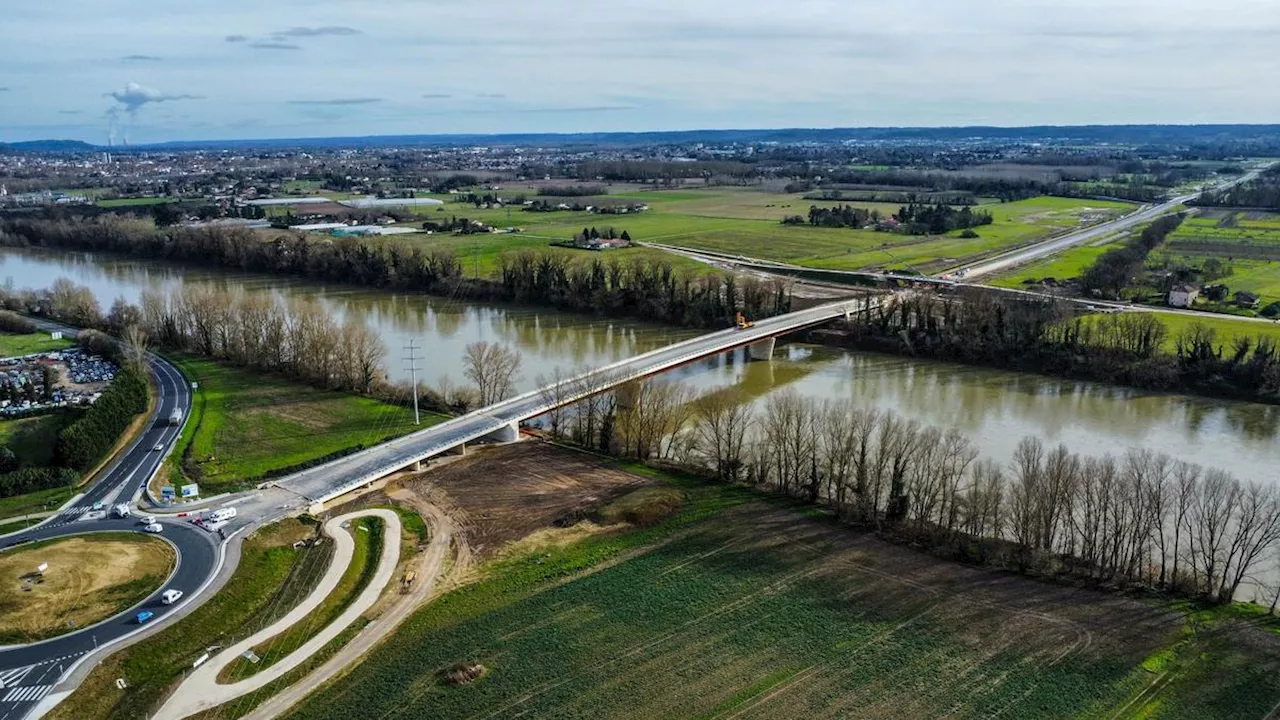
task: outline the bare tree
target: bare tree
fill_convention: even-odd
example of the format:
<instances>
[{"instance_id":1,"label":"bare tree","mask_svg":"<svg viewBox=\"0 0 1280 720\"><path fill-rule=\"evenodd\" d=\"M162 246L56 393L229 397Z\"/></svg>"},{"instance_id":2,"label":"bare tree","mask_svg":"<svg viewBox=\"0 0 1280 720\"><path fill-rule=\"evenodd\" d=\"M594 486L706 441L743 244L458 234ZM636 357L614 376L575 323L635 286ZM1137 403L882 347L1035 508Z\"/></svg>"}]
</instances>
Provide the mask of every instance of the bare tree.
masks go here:
<instances>
[{"instance_id":1,"label":"bare tree","mask_svg":"<svg viewBox=\"0 0 1280 720\"><path fill-rule=\"evenodd\" d=\"M521 364L520 352L500 344L481 341L466 345L464 359L465 367L464 374L476 387L478 394L478 401L481 406L490 406L514 394L515 384Z\"/></svg>"},{"instance_id":2,"label":"bare tree","mask_svg":"<svg viewBox=\"0 0 1280 720\"><path fill-rule=\"evenodd\" d=\"M749 402L736 391L718 390L703 395L693 403L695 414L695 429L704 461L714 468L718 479L724 482L737 482L741 479L745 461L744 445L753 421Z\"/></svg>"},{"instance_id":3,"label":"bare tree","mask_svg":"<svg viewBox=\"0 0 1280 720\"><path fill-rule=\"evenodd\" d=\"M144 372L147 365L148 347L148 337L146 332L139 324L131 324L124 327L122 334L124 356L130 365L140 372Z\"/></svg>"}]
</instances>

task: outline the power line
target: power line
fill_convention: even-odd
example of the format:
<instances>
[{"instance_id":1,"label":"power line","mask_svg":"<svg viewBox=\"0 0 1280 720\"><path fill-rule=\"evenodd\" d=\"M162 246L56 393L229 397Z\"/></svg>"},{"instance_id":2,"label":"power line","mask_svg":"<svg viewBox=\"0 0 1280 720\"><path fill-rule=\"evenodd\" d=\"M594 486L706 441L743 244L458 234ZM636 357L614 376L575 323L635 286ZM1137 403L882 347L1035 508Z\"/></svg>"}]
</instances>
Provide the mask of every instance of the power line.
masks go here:
<instances>
[{"instance_id":1,"label":"power line","mask_svg":"<svg viewBox=\"0 0 1280 720\"><path fill-rule=\"evenodd\" d=\"M410 339L409 344L405 349L409 352L409 357L405 359L408 364L408 368L411 374L411 378L414 415L414 424L419 425L419 397L417 379L417 374L418 368L416 364L416 340Z\"/></svg>"}]
</instances>

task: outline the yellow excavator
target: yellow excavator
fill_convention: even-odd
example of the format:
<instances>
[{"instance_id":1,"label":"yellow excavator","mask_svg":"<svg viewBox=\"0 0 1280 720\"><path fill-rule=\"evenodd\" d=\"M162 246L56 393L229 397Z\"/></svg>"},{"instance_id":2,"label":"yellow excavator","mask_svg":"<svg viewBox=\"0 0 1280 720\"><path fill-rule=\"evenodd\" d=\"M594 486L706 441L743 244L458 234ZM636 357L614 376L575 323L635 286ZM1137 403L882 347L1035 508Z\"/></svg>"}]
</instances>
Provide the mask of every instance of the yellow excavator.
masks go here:
<instances>
[{"instance_id":1,"label":"yellow excavator","mask_svg":"<svg viewBox=\"0 0 1280 720\"><path fill-rule=\"evenodd\" d=\"M736 325L737 329L741 330L749 328L755 324L751 321L747 320L745 316L740 312L736 312Z\"/></svg>"}]
</instances>

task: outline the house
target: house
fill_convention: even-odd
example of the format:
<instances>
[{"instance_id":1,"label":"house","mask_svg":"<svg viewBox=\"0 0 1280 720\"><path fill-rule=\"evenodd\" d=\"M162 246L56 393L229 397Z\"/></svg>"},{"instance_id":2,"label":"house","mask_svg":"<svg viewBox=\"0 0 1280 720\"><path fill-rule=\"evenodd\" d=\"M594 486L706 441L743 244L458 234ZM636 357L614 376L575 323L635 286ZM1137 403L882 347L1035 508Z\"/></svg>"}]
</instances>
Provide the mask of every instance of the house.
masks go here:
<instances>
[{"instance_id":1,"label":"house","mask_svg":"<svg viewBox=\"0 0 1280 720\"><path fill-rule=\"evenodd\" d=\"M1172 307L1177 307L1186 308L1191 306L1195 301L1198 296L1200 291L1195 287L1183 284L1178 284L1171 289L1168 295L1167 304Z\"/></svg>"},{"instance_id":2,"label":"house","mask_svg":"<svg viewBox=\"0 0 1280 720\"><path fill-rule=\"evenodd\" d=\"M1253 309L1258 307L1260 303L1260 298L1257 294L1247 291L1237 291L1234 296L1234 301L1236 305L1242 308L1246 308Z\"/></svg>"}]
</instances>

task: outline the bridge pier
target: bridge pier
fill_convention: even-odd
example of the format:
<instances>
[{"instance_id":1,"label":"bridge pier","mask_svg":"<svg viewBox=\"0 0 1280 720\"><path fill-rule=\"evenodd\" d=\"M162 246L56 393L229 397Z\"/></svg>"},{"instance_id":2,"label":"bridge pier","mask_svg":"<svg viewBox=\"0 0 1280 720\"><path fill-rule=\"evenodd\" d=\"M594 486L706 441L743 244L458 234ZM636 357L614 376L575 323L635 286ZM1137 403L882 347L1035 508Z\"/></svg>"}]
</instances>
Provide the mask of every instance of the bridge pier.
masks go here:
<instances>
[{"instance_id":1,"label":"bridge pier","mask_svg":"<svg viewBox=\"0 0 1280 720\"><path fill-rule=\"evenodd\" d=\"M750 360L759 361L770 361L774 352L776 341L776 337L769 337L751 344L748 347L748 356Z\"/></svg>"}]
</instances>

